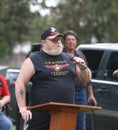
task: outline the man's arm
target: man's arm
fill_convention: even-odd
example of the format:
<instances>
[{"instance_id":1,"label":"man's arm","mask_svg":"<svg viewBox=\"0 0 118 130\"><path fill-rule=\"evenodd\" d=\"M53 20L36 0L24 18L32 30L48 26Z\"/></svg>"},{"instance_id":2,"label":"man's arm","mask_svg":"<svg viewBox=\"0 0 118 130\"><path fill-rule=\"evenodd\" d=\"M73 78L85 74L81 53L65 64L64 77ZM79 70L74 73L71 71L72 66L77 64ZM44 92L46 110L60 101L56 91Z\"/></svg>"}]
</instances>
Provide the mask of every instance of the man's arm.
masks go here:
<instances>
[{"instance_id":1,"label":"man's arm","mask_svg":"<svg viewBox=\"0 0 118 130\"><path fill-rule=\"evenodd\" d=\"M17 79L15 83L15 90L16 98L19 109L20 112L23 118L23 119L27 121L27 120L31 119L32 115L30 111L28 109L27 111L26 102L26 84L27 84L34 73L34 67L30 59L28 59L30 58L26 59L22 65L21 70L20 68L20 72Z\"/></svg>"},{"instance_id":2,"label":"man's arm","mask_svg":"<svg viewBox=\"0 0 118 130\"><path fill-rule=\"evenodd\" d=\"M90 84L87 89L88 89L88 103L92 103L89 105L93 105L96 106L97 104L97 102L95 98L93 93L92 84Z\"/></svg>"},{"instance_id":3,"label":"man's arm","mask_svg":"<svg viewBox=\"0 0 118 130\"><path fill-rule=\"evenodd\" d=\"M10 95L5 95L7 96L3 96L1 100L0 98L0 108L1 108L5 105L10 102Z\"/></svg>"},{"instance_id":4,"label":"man's arm","mask_svg":"<svg viewBox=\"0 0 118 130\"><path fill-rule=\"evenodd\" d=\"M76 70L77 76L82 82L89 82L90 81L92 76L91 71L88 67L84 68L80 65L78 63L79 61L82 65L83 63L83 66L86 66L85 61L82 59L78 57L74 57L75 62L76 66Z\"/></svg>"}]
</instances>

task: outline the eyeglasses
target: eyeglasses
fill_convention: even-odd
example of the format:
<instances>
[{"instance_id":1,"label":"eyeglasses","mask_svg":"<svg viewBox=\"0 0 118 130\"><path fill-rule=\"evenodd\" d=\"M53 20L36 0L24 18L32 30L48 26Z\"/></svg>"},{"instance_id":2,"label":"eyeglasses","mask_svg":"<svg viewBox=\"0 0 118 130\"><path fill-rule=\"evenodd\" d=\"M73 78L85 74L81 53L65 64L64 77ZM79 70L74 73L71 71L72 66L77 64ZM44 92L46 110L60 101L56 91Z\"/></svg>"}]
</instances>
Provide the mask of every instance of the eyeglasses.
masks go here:
<instances>
[{"instance_id":1,"label":"eyeglasses","mask_svg":"<svg viewBox=\"0 0 118 130\"><path fill-rule=\"evenodd\" d=\"M62 37L57 37L53 39L48 39L47 37L47 40L54 42L52 43L57 43L58 41L62 41Z\"/></svg>"}]
</instances>

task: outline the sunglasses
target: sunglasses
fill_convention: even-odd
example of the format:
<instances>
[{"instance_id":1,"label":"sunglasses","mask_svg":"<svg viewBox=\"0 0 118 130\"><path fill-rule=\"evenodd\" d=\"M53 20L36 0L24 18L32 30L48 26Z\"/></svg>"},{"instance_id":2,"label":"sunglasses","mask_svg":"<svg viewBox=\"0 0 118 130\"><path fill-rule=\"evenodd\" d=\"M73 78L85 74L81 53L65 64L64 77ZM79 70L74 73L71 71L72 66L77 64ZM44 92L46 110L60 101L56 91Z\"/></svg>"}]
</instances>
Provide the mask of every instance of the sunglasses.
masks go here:
<instances>
[{"instance_id":1,"label":"sunglasses","mask_svg":"<svg viewBox=\"0 0 118 130\"><path fill-rule=\"evenodd\" d=\"M47 37L47 40L54 42L52 43L57 43L59 41L63 42L62 41L62 37L57 37L53 39L48 39Z\"/></svg>"}]
</instances>

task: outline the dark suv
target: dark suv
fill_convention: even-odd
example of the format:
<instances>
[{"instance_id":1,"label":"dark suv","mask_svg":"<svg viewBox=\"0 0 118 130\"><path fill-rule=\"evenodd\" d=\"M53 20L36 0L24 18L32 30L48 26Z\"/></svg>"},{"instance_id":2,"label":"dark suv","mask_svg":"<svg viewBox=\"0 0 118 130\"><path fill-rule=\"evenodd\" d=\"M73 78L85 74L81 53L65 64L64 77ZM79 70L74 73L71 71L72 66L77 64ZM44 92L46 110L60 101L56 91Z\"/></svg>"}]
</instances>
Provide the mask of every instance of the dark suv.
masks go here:
<instances>
[{"instance_id":1,"label":"dark suv","mask_svg":"<svg viewBox=\"0 0 118 130\"><path fill-rule=\"evenodd\" d=\"M94 113L87 113L87 130L118 130L118 102L117 104L118 98L118 45L117 43L113 44L107 43L103 43L99 44L87 44L78 46L77 49L81 50L85 55L87 59L89 68L92 70L92 78L93 90L98 103L98 106L101 106L103 109L99 111L95 111Z\"/></svg>"}]
</instances>

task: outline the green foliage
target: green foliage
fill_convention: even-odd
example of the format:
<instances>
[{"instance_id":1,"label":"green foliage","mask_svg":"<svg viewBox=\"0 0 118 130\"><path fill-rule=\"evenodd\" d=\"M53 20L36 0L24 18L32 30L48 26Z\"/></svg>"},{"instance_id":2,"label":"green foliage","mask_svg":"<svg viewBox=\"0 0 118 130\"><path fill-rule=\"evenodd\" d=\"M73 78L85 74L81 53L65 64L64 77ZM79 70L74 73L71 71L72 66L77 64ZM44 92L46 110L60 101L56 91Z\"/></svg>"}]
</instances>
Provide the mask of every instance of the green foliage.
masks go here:
<instances>
[{"instance_id":1,"label":"green foliage","mask_svg":"<svg viewBox=\"0 0 118 130\"><path fill-rule=\"evenodd\" d=\"M47 15L42 17L38 15L40 14L36 12L36 13L33 14L33 19L31 23L29 29L30 27L29 31L30 29L29 34L29 40L32 42L40 42L40 37L41 33L44 29L45 28L50 26L48 16Z\"/></svg>"},{"instance_id":2,"label":"green foliage","mask_svg":"<svg viewBox=\"0 0 118 130\"><path fill-rule=\"evenodd\" d=\"M118 8L117 10L118 1L116 0L106 0L108 1L96 0L60 0L60 2L58 6L54 8L51 8L51 13L53 25L58 27L62 32L66 30L71 29L77 32L79 38L79 42L82 43L90 42L92 36L95 36L98 40L98 42L117 42L118 40L117 33L118 25L117 27L118 19Z\"/></svg>"},{"instance_id":3,"label":"green foliage","mask_svg":"<svg viewBox=\"0 0 118 130\"><path fill-rule=\"evenodd\" d=\"M29 24L31 20L31 13L29 9L28 2L26 2L23 0L18 1L16 0L3 0L5 1L0 1L0 29L1 27L0 32L0 43L1 48L3 47L5 51L4 52L5 55L5 52L7 56L7 53L10 48L8 49L6 49L7 47L12 46L17 42L22 43L20 42L24 41L24 36L27 35L28 35L29 29Z\"/></svg>"},{"instance_id":4,"label":"green foliage","mask_svg":"<svg viewBox=\"0 0 118 130\"><path fill-rule=\"evenodd\" d=\"M38 5L43 7L41 8L47 8L45 4L45 0L43 1L41 2L43 3L33 0L19 0L21 1L15 0L2 0L4 1L0 1L0 49L3 50L4 50L4 52L0 52L0 57L4 55L8 56L10 52L11 54L12 49L10 48L12 47L17 43L21 43L25 41L38 42L40 39L40 33L48 23L47 16L43 17L41 17L40 12L31 13L29 4L30 3L40 4Z\"/></svg>"},{"instance_id":5,"label":"green foliage","mask_svg":"<svg viewBox=\"0 0 118 130\"><path fill-rule=\"evenodd\" d=\"M90 43L91 37L94 36L98 39L98 42L117 42L118 40L117 34L118 26L117 27L118 19L118 8L117 10L118 1L116 0L104 0L106 1L100 0L60 0L60 1L57 7L48 7L45 2L46 0L39 1L33 0L1 0L0 3L0 58L4 55L8 56L11 52L13 45L17 43L21 43L25 41L38 42L40 41L40 35L43 29L48 27L53 26L59 29L60 32L62 33L66 30L70 29L75 31L78 35L78 39L79 43ZM38 12L32 13L30 10L29 6L29 2L40 7L40 9L50 9L51 11L50 15L42 16L41 17L40 11Z\"/></svg>"}]
</instances>

